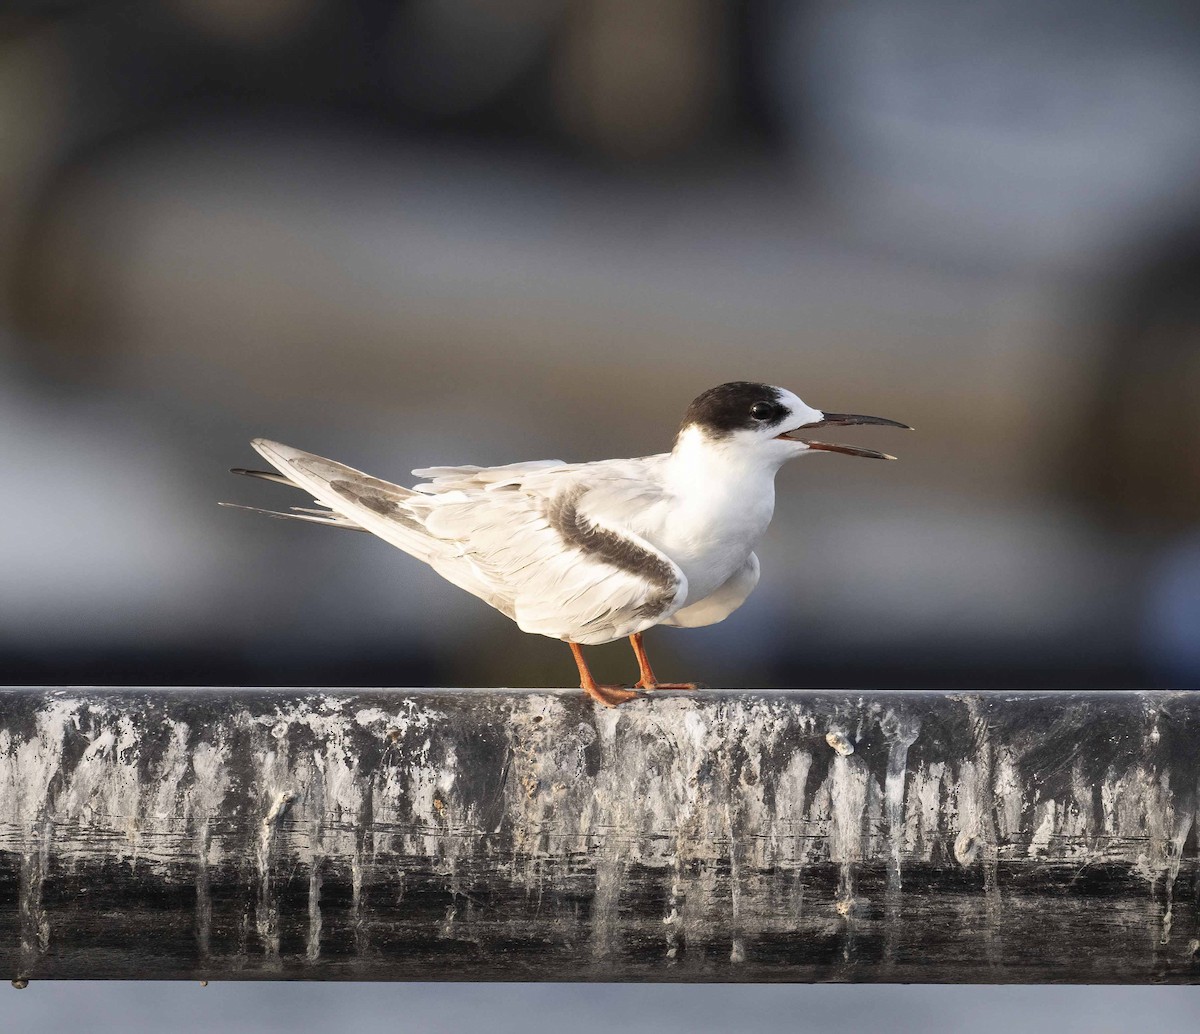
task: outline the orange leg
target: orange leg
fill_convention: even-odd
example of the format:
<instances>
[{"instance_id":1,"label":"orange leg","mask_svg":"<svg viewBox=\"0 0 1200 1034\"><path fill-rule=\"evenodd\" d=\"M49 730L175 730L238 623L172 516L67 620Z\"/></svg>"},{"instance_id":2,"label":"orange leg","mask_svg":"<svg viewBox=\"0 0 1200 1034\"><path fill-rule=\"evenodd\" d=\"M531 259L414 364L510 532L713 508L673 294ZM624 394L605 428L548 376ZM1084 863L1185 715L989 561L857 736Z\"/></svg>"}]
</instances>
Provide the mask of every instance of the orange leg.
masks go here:
<instances>
[{"instance_id":1,"label":"orange leg","mask_svg":"<svg viewBox=\"0 0 1200 1034\"><path fill-rule=\"evenodd\" d=\"M666 689L693 690L697 688L697 683L661 683L657 680L651 667L642 642L642 633L635 633L629 637L639 665L640 677L637 687L648 690Z\"/></svg>"},{"instance_id":2,"label":"orange leg","mask_svg":"<svg viewBox=\"0 0 1200 1034\"><path fill-rule=\"evenodd\" d=\"M586 663L580 645L573 642L568 642L577 665L581 681L581 688L585 693L605 706L612 707L637 697L637 693L624 687L597 684Z\"/></svg>"}]
</instances>

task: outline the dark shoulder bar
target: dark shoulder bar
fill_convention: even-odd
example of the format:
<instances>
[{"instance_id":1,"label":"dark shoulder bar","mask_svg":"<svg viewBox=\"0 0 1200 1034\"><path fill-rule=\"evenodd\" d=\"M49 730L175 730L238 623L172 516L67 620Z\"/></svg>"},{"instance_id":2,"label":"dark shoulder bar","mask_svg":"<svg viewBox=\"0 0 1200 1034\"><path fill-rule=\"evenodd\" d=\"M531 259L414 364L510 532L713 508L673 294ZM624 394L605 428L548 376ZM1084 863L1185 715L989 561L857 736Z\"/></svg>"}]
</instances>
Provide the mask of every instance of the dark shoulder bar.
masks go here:
<instances>
[{"instance_id":1,"label":"dark shoulder bar","mask_svg":"<svg viewBox=\"0 0 1200 1034\"><path fill-rule=\"evenodd\" d=\"M649 697L614 710L598 709L576 691L65 689L0 689L0 972L12 978L379 979L722 981L1196 982L1200 979L1196 812L1200 762L1200 693L707 692Z\"/></svg>"}]
</instances>

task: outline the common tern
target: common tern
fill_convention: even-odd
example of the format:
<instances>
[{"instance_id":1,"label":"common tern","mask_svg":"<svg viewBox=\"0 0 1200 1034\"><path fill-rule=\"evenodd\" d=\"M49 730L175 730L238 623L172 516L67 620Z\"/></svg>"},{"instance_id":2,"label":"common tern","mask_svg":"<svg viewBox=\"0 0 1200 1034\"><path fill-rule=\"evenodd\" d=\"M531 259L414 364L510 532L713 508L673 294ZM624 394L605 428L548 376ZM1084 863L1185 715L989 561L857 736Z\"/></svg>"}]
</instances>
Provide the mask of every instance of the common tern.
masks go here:
<instances>
[{"instance_id":1,"label":"common tern","mask_svg":"<svg viewBox=\"0 0 1200 1034\"><path fill-rule=\"evenodd\" d=\"M881 459L895 458L873 450L812 440L807 432L823 427L871 424L911 429L892 419L814 410L788 389L741 380L707 390L689 405L671 452L642 457L580 463L546 460L495 466L427 467L411 471L422 482L408 489L332 461L261 437L251 443L276 471L235 468L233 472L303 489L321 505L280 512L241 506L273 516L371 533L433 567L438 573L513 619L522 630L566 641L573 653L583 692L609 707L637 697L635 690L696 688L694 683L659 683L647 659L641 635L652 626L698 627L721 621L744 602L759 580L761 566L753 550L773 517L775 472L788 460L820 452ZM596 683L580 647L630 638L641 675L634 689Z\"/></svg>"}]
</instances>

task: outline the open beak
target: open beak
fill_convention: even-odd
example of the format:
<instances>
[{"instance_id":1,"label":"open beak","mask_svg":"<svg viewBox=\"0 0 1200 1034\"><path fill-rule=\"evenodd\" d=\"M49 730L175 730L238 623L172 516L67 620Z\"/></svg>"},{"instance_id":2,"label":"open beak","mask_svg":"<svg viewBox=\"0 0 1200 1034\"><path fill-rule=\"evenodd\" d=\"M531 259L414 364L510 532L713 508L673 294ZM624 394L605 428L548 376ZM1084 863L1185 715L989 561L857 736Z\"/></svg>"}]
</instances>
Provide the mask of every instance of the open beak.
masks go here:
<instances>
[{"instance_id":1,"label":"open beak","mask_svg":"<svg viewBox=\"0 0 1200 1034\"><path fill-rule=\"evenodd\" d=\"M853 456L878 459L893 460L894 456L876 451L848 445L813 441L800 436L798 432L811 428L830 426L875 425L887 426L910 430L909 425L885 418L855 414L824 413L821 420L812 422L779 435L781 439L801 442L811 450L840 453Z\"/></svg>"}]
</instances>

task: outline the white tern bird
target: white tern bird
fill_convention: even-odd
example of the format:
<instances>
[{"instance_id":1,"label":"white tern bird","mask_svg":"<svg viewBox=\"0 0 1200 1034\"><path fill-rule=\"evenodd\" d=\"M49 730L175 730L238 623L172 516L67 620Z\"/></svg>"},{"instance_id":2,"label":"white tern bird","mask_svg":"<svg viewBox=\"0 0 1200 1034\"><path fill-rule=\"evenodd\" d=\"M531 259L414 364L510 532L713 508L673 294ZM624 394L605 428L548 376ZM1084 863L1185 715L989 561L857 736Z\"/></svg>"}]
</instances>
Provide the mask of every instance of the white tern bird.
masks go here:
<instances>
[{"instance_id":1,"label":"white tern bird","mask_svg":"<svg viewBox=\"0 0 1200 1034\"><path fill-rule=\"evenodd\" d=\"M252 445L279 473L234 468L234 472L297 487L312 495L321 508L294 507L287 513L244 507L274 516L369 532L433 567L439 574L512 618L523 631L564 640L572 649L584 692L610 707L639 695L626 687L596 684L580 648L629 636L639 665L638 689L695 688L693 683L658 683L642 646L642 632L655 625L694 627L720 622L743 603L759 581L760 565L753 550L773 517L775 473L786 461L820 451L889 460L895 458L872 450L811 440L804 433L813 428L866 424L908 427L884 418L817 411L786 389L753 382L730 382L704 392L689 405L671 453L570 464L555 459L496 466L429 467L411 472L424 482L406 489L333 461L262 438Z\"/></svg>"}]
</instances>

